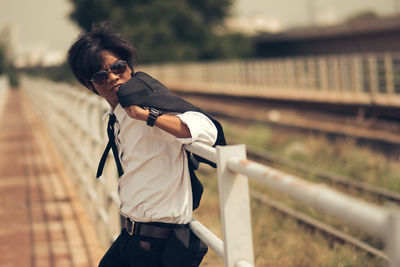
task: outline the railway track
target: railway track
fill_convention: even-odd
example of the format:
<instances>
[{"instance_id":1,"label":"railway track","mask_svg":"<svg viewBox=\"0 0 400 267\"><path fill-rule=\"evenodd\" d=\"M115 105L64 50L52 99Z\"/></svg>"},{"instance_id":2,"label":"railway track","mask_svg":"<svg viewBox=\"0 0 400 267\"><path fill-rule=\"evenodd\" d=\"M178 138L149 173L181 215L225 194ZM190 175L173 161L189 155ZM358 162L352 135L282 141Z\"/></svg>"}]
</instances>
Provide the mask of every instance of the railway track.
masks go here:
<instances>
[{"instance_id":1,"label":"railway track","mask_svg":"<svg viewBox=\"0 0 400 267\"><path fill-rule=\"evenodd\" d=\"M347 189L355 189L361 193L375 196L379 200L384 202L389 201L400 206L400 194L383 188L379 188L367 183L351 180L351 178L335 174L320 168L315 167L287 159L266 151L262 151L250 148L247 148L247 154L250 159L265 163L288 167L294 170L299 171L305 174L311 174L327 182L344 187ZM265 204L274 210L278 212L294 219L306 227L321 232L327 238L335 240L352 245L366 252L370 255L390 261L385 252L374 247L354 237L327 224L317 220L303 213L297 211L257 191L252 190L251 193L252 198Z\"/></svg>"},{"instance_id":2,"label":"railway track","mask_svg":"<svg viewBox=\"0 0 400 267\"><path fill-rule=\"evenodd\" d=\"M323 180L331 182L335 184L339 184L348 188L353 188L365 194L365 193L373 195L384 201L390 201L400 206L400 194L386 189L378 188L366 183L350 180L350 178L345 177L317 168L311 166L286 159L264 151L260 151L248 148L247 153L248 157L254 160L260 161L264 163L272 163L291 168L304 173L315 175ZM358 248L366 252L370 255L384 259L388 261L390 260L385 252L370 245L354 237L327 224L317 220L303 213L297 211L285 205L278 201L271 198L260 192L255 190L251 190L250 195L256 200L261 202L278 212L294 219L306 227L321 232L327 238L349 244Z\"/></svg>"},{"instance_id":3,"label":"railway track","mask_svg":"<svg viewBox=\"0 0 400 267\"><path fill-rule=\"evenodd\" d=\"M364 251L373 256L382 258L388 261L390 260L386 254L386 253L370 245L331 226L327 224L321 222L303 213L297 211L257 191L251 189L250 193L251 197L260 202L268 206L274 210L278 212L294 219L300 223L311 229L316 230L324 234L325 237L331 239L346 243L356 247Z\"/></svg>"},{"instance_id":4,"label":"railway track","mask_svg":"<svg viewBox=\"0 0 400 267\"><path fill-rule=\"evenodd\" d=\"M347 188L354 188L364 194L374 195L381 200L391 202L400 205L400 194L383 188L378 188L366 183L351 180L350 178L338 175L319 168L317 168L301 163L289 160L271 153L247 148L247 154L249 158L264 163L272 163L287 167L308 174L312 174L326 181L343 186ZM370 245L327 224L317 220L303 213L297 211L257 191L252 190L251 195L254 199L287 216L293 218L307 227L322 233L328 238L350 244L364 251L373 256L389 260L387 255L382 251Z\"/></svg>"}]
</instances>

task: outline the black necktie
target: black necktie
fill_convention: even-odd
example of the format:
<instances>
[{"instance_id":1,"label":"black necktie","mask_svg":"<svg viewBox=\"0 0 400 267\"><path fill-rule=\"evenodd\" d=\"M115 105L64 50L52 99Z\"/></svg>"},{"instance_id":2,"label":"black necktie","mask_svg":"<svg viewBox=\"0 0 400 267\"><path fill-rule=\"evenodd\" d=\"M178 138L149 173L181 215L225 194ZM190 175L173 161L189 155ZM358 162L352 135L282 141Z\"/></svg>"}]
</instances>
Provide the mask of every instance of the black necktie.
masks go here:
<instances>
[{"instance_id":1,"label":"black necktie","mask_svg":"<svg viewBox=\"0 0 400 267\"><path fill-rule=\"evenodd\" d=\"M122 166L119 158L117 146L115 142L115 140L114 125L116 120L116 116L114 114L110 114L108 123L107 128L107 134L109 139L107 145L99 163L99 164L96 177L99 178L102 174L105 163L110 149L112 149L112 150L117 167L119 176L122 176L123 172Z\"/></svg>"}]
</instances>

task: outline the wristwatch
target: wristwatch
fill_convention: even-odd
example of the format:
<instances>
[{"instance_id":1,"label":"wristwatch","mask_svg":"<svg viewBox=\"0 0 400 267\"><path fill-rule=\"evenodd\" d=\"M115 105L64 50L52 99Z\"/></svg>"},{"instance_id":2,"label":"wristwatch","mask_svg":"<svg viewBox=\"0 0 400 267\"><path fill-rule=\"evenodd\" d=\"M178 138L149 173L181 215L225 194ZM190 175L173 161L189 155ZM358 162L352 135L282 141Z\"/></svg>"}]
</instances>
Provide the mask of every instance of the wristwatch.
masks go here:
<instances>
[{"instance_id":1,"label":"wristwatch","mask_svg":"<svg viewBox=\"0 0 400 267\"><path fill-rule=\"evenodd\" d=\"M151 127L153 127L156 120L161 114L162 116L162 112L159 110L152 107L149 107L149 114L147 120L147 125Z\"/></svg>"}]
</instances>

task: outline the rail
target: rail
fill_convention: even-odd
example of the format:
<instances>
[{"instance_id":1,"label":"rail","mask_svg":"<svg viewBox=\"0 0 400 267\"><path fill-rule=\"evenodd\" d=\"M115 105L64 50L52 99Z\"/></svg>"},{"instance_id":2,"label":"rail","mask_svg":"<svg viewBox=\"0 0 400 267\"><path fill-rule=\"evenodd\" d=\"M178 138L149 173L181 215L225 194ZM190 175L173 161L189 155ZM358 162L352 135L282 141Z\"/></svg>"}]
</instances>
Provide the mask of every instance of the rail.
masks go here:
<instances>
[{"instance_id":1,"label":"rail","mask_svg":"<svg viewBox=\"0 0 400 267\"><path fill-rule=\"evenodd\" d=\"M225 266L254 266L254 262L249 195L248 178L256 180L267 186L283 193L314 208L361 228L384 241L390 266L400 266L400 254L396 253L400 250L400 213L396 208L378 206L349 196L329 188L324 185L308 182L297 177L283 173L247 159L245 145L211 147L198 143L192 143L187 149L217 163L218 184L223 240L217 237L198 221L194 220L190 223L191 229L221 257L225 260ZM105 234L103 241L106 245L113 240L120 229L119 202L116 194L117 177L114 165L107 165L103 177L100 182L94 179L95 168L105 143L104 122L99 119L108 105L98 97L65 85L24 77L22 81L23 86L49 129L65 158L65 163L70 170L77 187L98 232Z\"/></svg>"},{"instance_id":2,"label":"rail","mask_svg":"<svg viewBox=\"0 0 400 267\"><path fill-rule=\"evenodd\" d=\"M354 54L305 57L293 57L274 59L263 59L237 60L166 64L144 65L138 68L158 78L170 88L178 90L214 94L225 94L241 96L258 97L277 99L295 100L341 104L378 105L400 108L400 54L394 53L386 53L384 54Z\"/></svg>"}]
</instances>

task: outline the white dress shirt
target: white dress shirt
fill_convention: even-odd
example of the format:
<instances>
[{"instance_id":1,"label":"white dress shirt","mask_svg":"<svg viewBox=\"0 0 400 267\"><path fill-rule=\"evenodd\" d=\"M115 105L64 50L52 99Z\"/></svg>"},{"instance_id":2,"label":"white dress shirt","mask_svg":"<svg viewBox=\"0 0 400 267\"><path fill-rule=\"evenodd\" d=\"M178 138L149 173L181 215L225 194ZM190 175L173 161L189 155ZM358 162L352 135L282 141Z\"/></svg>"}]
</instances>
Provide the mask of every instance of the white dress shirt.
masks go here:
<instances>
[{"instance_id":1,"label":"white dress shirt","mask_svg":"<svg viewBox=\"0 0 400 267\"><path fill-rule=\"evenodd\" d=\"M192 194L187 157L183 145L198 141L210 145L215 143L217 136L217 129L210 119L201 113L190 111L177 115L190 130L191 138L178 138L166 132L155 126L151 127L147 126L145 121L133 119L127 115L122 107L118 104L114 110L117 120L115 127L118 150L124 172L119 181L118 191L121 203L120 212L123 216L128 217L137 222L160 222L182 224L190 222L192 215Z\"/></svg>"}]
</instances>

